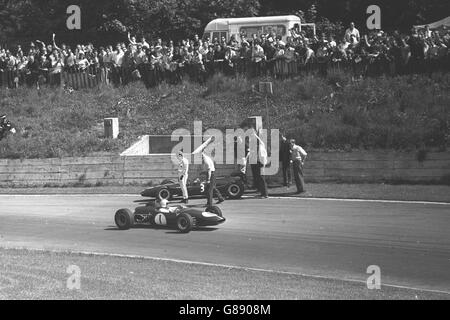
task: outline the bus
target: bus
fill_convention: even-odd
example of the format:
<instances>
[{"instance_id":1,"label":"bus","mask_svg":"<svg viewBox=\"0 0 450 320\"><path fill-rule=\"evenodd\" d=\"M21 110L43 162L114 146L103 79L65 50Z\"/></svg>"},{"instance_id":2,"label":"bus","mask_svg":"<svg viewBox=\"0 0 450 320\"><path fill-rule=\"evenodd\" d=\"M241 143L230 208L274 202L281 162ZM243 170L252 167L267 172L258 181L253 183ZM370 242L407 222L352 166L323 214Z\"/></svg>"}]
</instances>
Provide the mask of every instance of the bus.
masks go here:
<instances>
[{"instance_id":1,"label":"bus","mask_svg":"<svg viewBox=\"0 0 450 320\"><path fill-rule=\"evenodd\" d=\"M290 31L293 27L296 31L301 31L306 28L312 28L314 36L316 33L316 27L314 23L301 23L300 18L294 15L287 15L283 16L254 17L234 18L221 18L213 20L206 25L203 37L204 39L208 37L213 42L215 38L220 41L223 36L228 42L232 36L239 42L242 34L246 39L250 39L254 33L259 37L263 34L267 34L271 32L275 32L277 36L281 36L282 40L285 42L290 35Z\"/></svg>"}]
</instances>

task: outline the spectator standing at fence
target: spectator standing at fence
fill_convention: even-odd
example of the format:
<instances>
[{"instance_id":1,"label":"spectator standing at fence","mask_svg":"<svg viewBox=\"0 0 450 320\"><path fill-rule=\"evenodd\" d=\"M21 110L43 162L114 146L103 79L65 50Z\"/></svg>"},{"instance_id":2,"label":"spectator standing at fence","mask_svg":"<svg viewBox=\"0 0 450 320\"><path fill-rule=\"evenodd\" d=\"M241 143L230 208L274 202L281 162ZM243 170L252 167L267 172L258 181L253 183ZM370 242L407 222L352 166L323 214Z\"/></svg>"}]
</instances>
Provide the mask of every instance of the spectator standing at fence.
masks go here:
<instances>
[{"instance_id":1,"label":"spectator standing at fence","mask_svg":"<svg viewBox=\"0 0 450 320\"><path fill-rule=\"evenodd\" d=\"M350 26L345 32L345 39L350 43L359 43L360 41L360 35L359 31L355 26L354 22L352 22L351 21Z\"/></svg>"},{"instance_id":2,"label":"spectator standing at fence","mask_svg":"<svg viewBox=\"0 0 450 320\"><path fill-rule=\"evenodd\" d=\"M122 62L122 66L121 66L123 70L122 75L123 75L122 82L125 85L129 83L132 77L132 72L133 72L135 68L134 57L133 49L131 48L134 47L130 44L128 49L124 54L123 60Z\"/></svg>"},{"instance_id":3,"label":"spectator standing at fence","mask_svg":"<svg viewBox=\"0 0 450 320\"><path fill-rule=\"evenodd\" d=\"M306 65L310 63L314 62L315 57L315 53L310 46L308 42L305 45L305 55L304 64Z\"/></svg>"},{"instance_id":4,"label":"spectator standing at fence","mask_svg":"<svg viewBox=\"0 0 450 320\"><path fill-rule=\"evenodd\" d=\"M265 54L263 49L259 40L255 40L254 42L253 40L252 53L252 59L253 65L254 75L258 76L262 74L263 66L265 58Z\"/></svg>"},{"instance_id":5,"label":"spectator standing at fence","mask_svg":"<svg viewBox=\"0 0 450 320\"><path fill-rule=\"evenodd\" d=\"M61 52L56 49L54 49L52 55L51 54L51 59L50 84L53 85L60 85L61 83L61 75L63 70L64 64L64 59Z\"/></svg>"},{"instance_id":6,"label":"spectator standing at fence","mask_svg":"<svg viewBox=\"0 0 450 320\"><path fill-rule=\"evenodd\" d=\"M78 70L83 71L84 71L88 68L90 64L88 59L86 58L84 53L80 53L79 57L76 62Z\"/></svg>"},{"instance_id":7,"label":"spectator standing at fence","mask_svg":"<svg viewBox=\"0 0 450 320\"><path fill-rule=\"evenodd\" d=\"M116 51L113 53L112 58L112 68L113 82L117 85L118 85L122 82L123 78L122 69L122 65L125 53L122 49L122 47L119 43L116 47Z\"/></svg>"},{"instance_id":8,"label":"spectator standing at fence","mask_svg":"<svg viewBox=\"0 0 450 320\"><path fill-rule=\"evenodd\" d=\"M424 58L424 41L419 35L418 31L414 28L413 27L412 34L408 41L408 46L409 44L411 54L409 71L414 72L421 72L422 70L422 65Z\"/></svg>"},{"instance_id":9,"label":"spectator standing at fence","mask_svg":"<svg viewBox=\"0 0 450 320\"><path fill-rule=\"evenodd\" d=\"M431 38L433 33L431 29L430 31L430 26L428 25L426 25L425 30L424 32L425 36L426 39Z\"/></svg>"},{"instance_id":10,"label":"spectator standing at fence","mask_svg":"<svg viewBox=\"0 0 450 320\"><path fill-rule=\"evenodd\" d=\"M297 194L305 192L304 174L303 171L304 163L308 153L304 150L301 146L297 145L295 139L291 139L290 142L291 153L291 157L296 185L297 189Z\"/></svg>"},{"instance_id":11,"label":"spectator standing at fence","mask_svg":"<svg viewBox=\"0 0 450 320\"><path fill-rule=\"evenodd\" d=\"M205 67L204 67L202 54L199 52L198 47L194 47L191 62L193 66L194 76L195 74L195 79L201 83L203 83L206 81L205 72L206 74Z\"/></svg>"},{"instance_id":12,"label":"spectator standing at fence","mask_svg":"<svg viewBox=\"0 0 450 320\"><path fill-rule=\"evenodd\" d=\"M215 43L214 54L214 68L215 72L223 72L224 66L225 56L225 52L219 42L217 42Z\"/></svg>"},{"instance_id":13,"label":"spectator standing at fence","mask_svg":"<svg viewBox=\"0 0 450 320\"><path fill-rule=\"evenodd\" d=\"M266 71L269 76L274 76L275 74L276 55L277 49L275 48L275 44L273 38L269 37L266 42L263 48L266 58Z\"/></svg>"}]
</instances>

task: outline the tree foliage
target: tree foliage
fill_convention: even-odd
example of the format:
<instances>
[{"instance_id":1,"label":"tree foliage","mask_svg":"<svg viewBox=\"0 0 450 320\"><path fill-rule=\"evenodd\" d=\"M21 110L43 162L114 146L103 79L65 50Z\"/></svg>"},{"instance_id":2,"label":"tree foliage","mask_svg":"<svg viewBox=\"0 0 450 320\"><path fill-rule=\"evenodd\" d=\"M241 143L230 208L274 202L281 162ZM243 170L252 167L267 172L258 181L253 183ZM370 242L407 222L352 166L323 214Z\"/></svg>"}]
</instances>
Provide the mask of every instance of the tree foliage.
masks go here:
<instances>
[{"instance_id":1,"label":"tree foliage","mask_svg":"<svg viewBox=\"0 0 450 320\"><path fill-rule=\"evenodd\" d=\"M0 0L0 43L29 41L38 39L49 41L53 32L57 33L58 40L70 43L85 41L109 42L113 40L124 41L128 32L149 37L158 37L178 39L202 33L203 29L208 22L219 17L235 17L284 14L297 14L307 22L316 22L324 30L331 29L342 24L346 26L350 21L354 21L360 29L365 28L365 22L367 18L366 9L368 5L377 4L382 8L382 28L387 29L397 28L407 29L414 24L425 23L443 18L450 12L450 2L446 0L334 0L157 0ZM67 7L74 4L80 6L82 11L82 31L70 31L66 29Z\"/></svg>"}]
</instances>

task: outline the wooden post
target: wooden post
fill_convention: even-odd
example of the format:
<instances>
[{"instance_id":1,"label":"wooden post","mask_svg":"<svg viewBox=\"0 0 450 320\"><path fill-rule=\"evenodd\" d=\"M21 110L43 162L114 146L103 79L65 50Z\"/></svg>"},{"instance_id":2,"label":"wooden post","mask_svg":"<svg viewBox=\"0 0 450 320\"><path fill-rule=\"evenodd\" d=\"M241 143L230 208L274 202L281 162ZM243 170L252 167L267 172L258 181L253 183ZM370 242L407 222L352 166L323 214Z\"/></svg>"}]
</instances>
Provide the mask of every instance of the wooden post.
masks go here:
<instances>
[{"instance_id":1,"label":"wooden post","mask_svg":"<svg viewBox=\"0 0 450 320\"><path fill-rule=\"evenodd\" d=\"M273 94L273 86L272 82L259 82L259 89L260 93L264 93L265 97L266 118L267 123L267 127L270 128L270 120L269 111L268 100L268 96Z\"/></svg>"},{"instance_id":2,"label":"wooden post","mask_svg":"<svg viewBox=\"0 0 450 320\"><path fill-rule=\"evenodd\" d=\"M108 138L117 139L119 132L119 123L118 118L105 118L104 121L104 125L105 137Z\"/></svg>"}]
</instances>

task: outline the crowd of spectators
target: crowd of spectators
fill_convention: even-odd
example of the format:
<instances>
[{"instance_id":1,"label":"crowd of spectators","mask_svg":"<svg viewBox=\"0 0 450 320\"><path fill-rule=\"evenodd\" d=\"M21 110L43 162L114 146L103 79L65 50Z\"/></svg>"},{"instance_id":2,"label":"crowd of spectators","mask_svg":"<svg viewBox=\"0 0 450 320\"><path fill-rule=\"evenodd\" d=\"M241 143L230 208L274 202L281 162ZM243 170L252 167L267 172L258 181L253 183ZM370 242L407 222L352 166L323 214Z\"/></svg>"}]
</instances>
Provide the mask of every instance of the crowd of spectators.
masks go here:
<instances>
[{"instance_id":1,"label":"crowd of spectators","mask_svg":"<svg viewBox=\"0 0 450 320\"><path fill-rule=\"evenodd\" d=\"M313 70L325 75L331 66L345 67L358 77L382 74L397 74L430 72L438 70L449 70L449 61L450 31L445 29L431 31L428 27L418 30L414 28L407 35L397 32L387 33L379 30L362 35L352 22L344 35L323 34L313 35L306 32L293 29L288 31L288 36L284 39L274 33L236 37L216 39L200 38L197 34L191 39L182 40L176 43L172 40L164 41L160 38L149 42L143 37L138 40L129 34L127 41L104 47L95 47L92 43L80 44L73 48L64 44L57 46L54 34L52 44L46 44L38 40L32 42L26 50L19 45L14 48L0 48L0 72L12 72L15 84L22 83L33 85L41 81L59 85L62 72L89 72L95 74L102 68L114 84L124 84L141 78L149 88L163 81L170 83L177 83L187 76L203 83L207 77L219 72L229 75L240 73L252 76L266 75L281 77L297 74L303 70L307 72Z\"/></svg>"}]
</instances>

